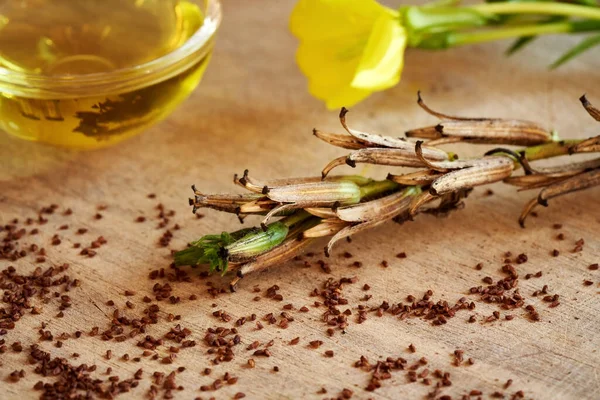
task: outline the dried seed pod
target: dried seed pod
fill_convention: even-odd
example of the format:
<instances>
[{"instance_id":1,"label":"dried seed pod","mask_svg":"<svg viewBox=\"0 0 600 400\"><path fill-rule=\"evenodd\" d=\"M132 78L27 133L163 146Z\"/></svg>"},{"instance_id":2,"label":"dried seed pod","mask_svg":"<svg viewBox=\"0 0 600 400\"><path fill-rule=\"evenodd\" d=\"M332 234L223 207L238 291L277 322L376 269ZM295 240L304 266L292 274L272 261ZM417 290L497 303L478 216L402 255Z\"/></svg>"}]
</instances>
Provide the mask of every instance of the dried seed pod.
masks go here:
<instances>
[{"instance_id":1,"label":"dried seed pod","mask_svg":"<svg viewBox=\"0 0 600 400\"><path fill-rule=\"evenodd\" d=\"M231 281L230 286L231 291L235 291L236 285L242 277L249 273L258 271L290 260L295 257L300 250L308 246L314 239L308 238L302 238L298 239L295 235L291 235L283 243L264 254L260 255L250 262L240 265L236 277Z\"/></svg>"},{"instance_id":2,"label":"dried seed pod","mask_svg":"<svg viewBox=\"0 0 600 400\"><path fill-rule=\"evenodd\" d=\"M506 178L504 182L512 185L521 187L521 190L525 190L547 186L548 185L589 170L600 168L600 159L594 159L576 163L544 168L539 168L536 170L537 174L519 176Z\"/></svg>"},{"instance_id":3,"label":"dried seed pod","mask_svg":"<svg viewBox=\"0 0 600 400\"><path fill-rule=\"evenodd\" d=\"M368 145L351 136L344 134L327 133L320 131L316 129L313 129L313 134L318 138L326 142L327 143L337 147L353 150L359 149L367 147Z\"/></svg>"},{"instance_id":4,"label":"dried seed pod","mask_svg":"<svg viewBox=\"0 0 600 400\"><path fill-rule=\"evenodd\" d=\"M350 223L341 220L337 218L330 218L323 220L317 225L303 232L301 236L308 238L315 238L329 236L334 235L342 229L350 225Z\"/></svg>"},{"instance_id":5,"label":"dried seed pod","mask_svg":"<svg viewBox=\"0 0 600 400\"><path fill-rule=\"evenodd\" d=\"M442 120L457 120L461 121L480 120L485 120L485 118L473 118L454 116L448 114L444 114L434 110L427 106L423 99L422 100L421 92L420 90L416 92L418 97L417 104L429 114L438 118Z\"/></svg>"},{"instance_id":6,"label":"dried seed pod","mask_svg":"<svg viewBox=\"0 0 600 400\"><path fill-rule=\"evenodd\" d=\"M466 120L444 121L437 125L413 130L406 132L407 137L414 137L432 139L437 139L449 137L460 137L461 141L478 144L504 144L528 146L546 143L551 140L551 133L533 122L519 120L489 119L487 120ZM431 142L431 144L439 144L444 142Z\"/></svg>"},{"instance_id":7,"label":"dried seed pod","mask_svg":"<svg viewBox=\"0 0 600 400\"><path fill-rule=\"evenodd\" d=\"M596 136L583 141L569 148L569 153L572 154L579 153L600 152L600 136Z\"/></svg>"},{"instance_id":8,"label":"dried seed pod","mask_svg":"<svg viewBox=\"0 0 600 400\"><path fill-rule=\"evenodd\" d=\"M290 178L278 179L264 182L253 179L249 175L249 171L246 169L241 179L236 173L234 176L234 183L256 193L264 194L268 187L287 186L296 184L320 182L320 179L316 177ZM339 176L337 177L330 177L330 180L353 180L354 176ZM357 178L368 181L368 178L356 177Z\"/></svg>"},{"instance_id":9,"label":"dried seed pod","mask_svg":"<svg viewBox=\"0 0 600 400\"><path fill-rule=\"evenodd\" d=\"M411 149L412 145L404 139L367 133L352 129L347 126L345 117L349 110L343 107L340 112L339 117L341 123L344 128L350 135L366 145L365 147L382 147L404 149Z\"/></svg>"},{"instance_id":10,"label":"dried seed pod","mask_svg":"<svg viewBox=\"0 0 600 400\"><path fill-rule=\"evenodd\" d=\"M423 170L408 174L398 175L388 174L387 179L393 181L402 185L412 186L413 185L425 185L429 184L434 180L444 174L431 170L427 170Z\"/></svg>"},{"instance_id":11,"label":"dried seed pod","mask_svg":"<svg viewBox=\"0 0 600 400\"><path fill-rule=\"evenodd\" d=\"M391 194L387 196L353 205L337 208L335 212L338 218L343 221L350 222L363 222L380 219L382 216L386 216L395 212L398 208L402 206L403 201L406 197L415 196L420 193L420 188L412 186L401 191Z\"/></svg>"},{"instance_id":12,"label":"dried seed pod","mask_svg":"<svg viewBox=\"0 0 600 400\"><path fill-rule=\"evenodd\" d=\"M357 163L365 163L377 165L397 166L408 167L424 167L426 165L416 154L412 144L410 149L386 148L368 148L357 150L351 153L346 157L336 158L325 167L322 172L322 176L326 177L329 172L335 167L346 164L354 168ZM422 150L423 157L429 160L436 161L448 160L448 154L440 150L425 146Z\"/></svg>"},{"instance_id":13,"label":"dried seed pod","mask_svg":"<svg viewBox=\"0 0 600 400\"><path fill-rule=\"evenodd\" d=\"M305 206L309 207L330 206L337 204L354 204L361 200L361 190L359 186L350 181L320 181L318 182L304 183L285 186L273 187L269 187L266 195L272 200L281 203L301 203Z\"/></svg>"},{"instance_id":14,"label":"dried seed pod","mask_svg":"<svg viewBox=\"0 0 600 400\"><path fill-rule=\"evenodd\" d=\"M260 214L265 213L274 208L278 203L273 201L269 199L262 195L259 199L246 203L240 206L238 210L240 214Z\"/></svg>"},{"instance_id":15,"label":"dried seed pod","mask_svg":"<svg viewBox=\"0 0 600 400\"><path fill-rule=\"evenodd\" d=\"M332 218L337 218L335 211L330 208L329 208L308 207L304 210L313 215L317 217L325 219Z\"/></svg>"},{"instance_id":16,"label":"dried seed pod","mask_svg":"<svg viewBox=\"0 0 600 400\"><path fill-rule=\"evenodd\" d=\"M260 198L260 195L250 193L234 195L226 194L206 195L196 190L195 186L191 186L195 194L195 199L189 199L190 206L193 206L193 210L194 214L199 208L209 208L224 212L237 213L240 206L254 201Z\"/></svg>"},{"instance_id":17,"label":"dried seed pod","mask_svg":"<svg viewBox=\"0 0 600 400\"><path fill-rule=\"evenodd\" d=\"M434 200L438 197L434 195L428 191L422 193L414 198L411 202L409 206L409 213L411 217L417 214L422 206Z\"/></svg>"},{"instance_id":18,"label":"dried seed pod","mask_svg":"<svg viewBox=\"0 0 600 400\"><path fill-rule=\"evenodd\" d=\"M600 121L600 110L593 106L587 99L586 95L582 95L579 99L583 106L591 117L595 119L596 121Z\"/></svg>"},{"instance_id":19,"label":"dried seed pod","mask_svg":"<svg viewBox=\"0 0 600 400\"><path fill-rule=\"evenodd\" d=\"M437 146L449 144L462 142L464 138L458 137L440 137L442 138L438 138L426 141L424 144L430 146Z\"/></svg>"},{"instance_id":20,"label":"dried seed pod","mask_svg":"<svg viewBox=\"0 0 600 400\"><path fill-rule=\"evenodd\" d=\"M551 133L537 124L529 121L487 118L466 118L447 115L434 111L426 106L419 93L418 103L425 111L443 120L439 125L411 130L406 132L406 137L415 137L427 139L439 139L449 137L458 137L463 141L471 143L523 145L527 146L545 143L551 140ZM450 143L446 142L432 142L432 144Z\"/></svg>"},{"instance_id":21,"label":"dried seed pod","mask_svg":"<svg viewBox=\"0 0 600 400\"><path fill-rule=\"evenodd\" d=\"M330 171L337 167L342 165L346 165L346 162L347 156L343 156L336 158L328 163L323 169L321 173L322 178L324 181L328 175Z\"/></svg>"},{"instance_id":22,"label":"dried seed pod","mask_svg":"<svg viewBox=\"0 0 600 400\"><path fill-rule=\"evenodd\" d=\"M439 195L490 183L500 181L510 176L514 168L514 163L508 157L498 156L494 156L481 159L473 166L449 172L441 177L434 180L431 185L430 192L435 195Z\"/></svg>"},{"instance_id":23,"label":"dried seed pod","mask_svg":"<svg viewBox=\"0 0 600 400\"><path fill-rule=\"evenodd\" d=\"M428 159L424 156L423 147L423 141L417 141L415 145L415 152L417 156L426 166L435 171L442 172L446 172L454 170L463 169L468 168L475 167L484 162L484 159L479 158L477 159L471 159L448 161L432 161Z\"/></svg>"},{"instance_id":24,"label":"dried seed pod","mask_svg":"<svg viewBox=\"0 0 600 400\"><path fill-rule=\"evenodd\" d=\"M372 218L370 220L349 226L342 229L332 237L325 248L326 257L330 255L333 245L338 241L344 238L348 237L365 230L372 228L407 212L414 196L418 196L419 191L418 188L411 188L399 202L398 200L393 208L390 204L377 215L371 214Z\"/></svg>"},{"instance_id":25,"label":"dried seed pod","mask_svg":"<svg viewBox=\"0 0 600 400\"><path fill-rule=\"evenodd\" d=\"M562 180L567 179L567 177L553 177L541 174L536 174L532 175L528 175L512 176L504 179L504 183L506 183L515 186L520 187L519 191L528 190L547 186Z\"/></svg>"},{"instance_id":26,"label":"dried seed pod","mask_svg":"<svg viewBox=\"0 0 600 400\"><path fill-rule=\"evenodd\" d=\"M267 190L267 186L249 177L249 169L245 169L242 178L238 178L238 174L235 174L233 180L234 184L238 185L255 193L262 194L264 195Z\"/></svg>"},{"instance_id":27,"label":"dried seed pod","mask_svg":"<svg viewBox=\"0 0 600 400\"><path fill-rule=\"evenodd\" d=\"M270 219L275 216L287 215L305 207L308 205L312 205L314 203L288 203L284 204L280 204L276 206L266 214L264 218L261 222L261 226L262 226L264 230L266 226Z\"/></svg>"},{"instance_id":28,"label":"dried seed pod","mask_svg":"<svg viewBox=\"0 0 600 400\"><path fill-rule=\"evenodd\" d=\"M519 219L519 224L524 228L524 221L537 204L540 204L544 206L548 206L548 200L568 193L581 190L600 185L600 169L596 169L591 171L585 172L574 176L556 183L552 184L541 190L537 198L533 199L528 203L526 205Z\"/></svg>"},{"instance_id":29,"label":"dried seed pod","mask_svg":"<svg viewBox=\"0 0 600 400\"><path fill-rule=\"evenodd\" d=\"M346 163L352 167L359 163L368 163L378 165L403 166L408 167L423 167L424 163L417 157L414 148L411 143L411 149L372 148L368 148L355 151L351 153L347 156ZM426 159L432 161L443 161L448 160L448 154L440 150L426 147L422 148L422 156Z\"/></svg>"}]
</instances>

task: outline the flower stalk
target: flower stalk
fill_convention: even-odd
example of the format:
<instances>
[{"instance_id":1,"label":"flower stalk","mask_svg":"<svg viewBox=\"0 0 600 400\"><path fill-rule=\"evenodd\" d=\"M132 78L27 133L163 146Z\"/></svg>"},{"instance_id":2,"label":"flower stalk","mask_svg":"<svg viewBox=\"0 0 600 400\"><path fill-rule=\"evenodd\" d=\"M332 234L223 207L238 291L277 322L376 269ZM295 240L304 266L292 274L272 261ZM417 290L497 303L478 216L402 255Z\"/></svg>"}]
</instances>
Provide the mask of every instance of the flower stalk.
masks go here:
<instances>
[{"instance_id":1,"label":"flower stalk","mask_svg":"<svg viewBox=\"0 0 600 400\"><path fill-rule=\"evenodd\" d=\"M316 135L327 143L346 149L349 142L356 151L372 151L371 156L362 160L368 164L417 168L418 171L390 173L384 181L354 175L287 179L261 182L251 177L247 170L241 178L235 177L234 182L251 193L244 195L234 194L204 195L194 188L194 199L189 200L194 212L201 206L235 214L262 216L261 226L218 235L207 235L175 254L175 265L207 265L211 272L236 271L236 277L231 284L232 291L243 276L290 260L318 238L331 237L324 249L328 257L335 244L340 240L373 228L391 220L400 223L412 220L419 212L439 216L463 208L465 199L474 187L500 182L525 190L540 189L539 194L525 205L518 221L523 226L527 217L537 205L548 206L549 199L600 185L600 158L573 162L549 168L536 168L532 163L539 160L582 153L600 153L600 136L584 139L558 140L555 135L534 123L507 119L457 117L435 111L427 106L419 95L418 104L430 114L442 120L433 131L428 127L407 131L408 138L398 139L394 136L378 135L350 128L345 120L346 110L342 110L340 121L347 134ZM495 148L477 157L464 159L435 147L442 144L459 142L470 144L500 144L506 146L526 146L515 150L504 147ZM600 112L583 96L580 101L592 118L600 121ZM389 163L401 150L403 163ZM457 122L461 122L449 131L445 127ZM411 141L410 137L419 137L426 140ZM268 224L270 218L281 218ZM353 153L341 159L350 159Z\"/></svg>"}]
</instances>

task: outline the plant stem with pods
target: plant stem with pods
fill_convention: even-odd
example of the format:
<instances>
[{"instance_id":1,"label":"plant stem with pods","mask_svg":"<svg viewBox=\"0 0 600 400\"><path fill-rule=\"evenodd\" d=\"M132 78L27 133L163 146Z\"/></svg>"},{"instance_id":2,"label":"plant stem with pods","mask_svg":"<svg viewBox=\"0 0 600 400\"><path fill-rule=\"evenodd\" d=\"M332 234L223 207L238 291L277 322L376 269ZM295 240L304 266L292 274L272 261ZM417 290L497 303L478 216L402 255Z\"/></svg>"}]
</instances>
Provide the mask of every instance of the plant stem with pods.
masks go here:
<instances>
[{"instance_id":1,"label":"plant stem with pods","mask_svg":"<svg viewBox=\"0 0 600 400\"><path fill-rule=\"evenodd\" d=\"M328 133L314 129L314 135L329 144L350 150L349 154L331 161L323 170L320 177L281 179L263 182L255 179L246 170L241 178L234 176L234 183L246 189L248 193L207 195L193 187L195 197L189 201L194 210L205 207L235 214L242 222L248 215L262 215L260 227L204 236L173 256L176 265L208 265L210 271L225 273L233 269L237 273L230 286L233 292L242 276L291 260L318 238L330 237L324 251L328 257L335 242L392 220L399 223L411 220L419 213L442 215L463 207L465 199L474 187L502 181L523 190L540 189L538 195L526 204L518 220L523 227L527 217L537 205L547 206L550 199L569 193L600 185L600 158L568 163L553 167L534 168L530 162L561 156L600 152L600 136L585 139L557 140L552 133L538 124L523 120L459 117L440 113L428 107L419 94L418 103L425 111L442 120L436 125L406 131L406 138L398 138L359 131L349 127L346 121L347 110L343 108L339 116L346 134ZM388 175L386 180L374 180L363 176L349 175L330 176L330 172L341 164L355 167L357 163L414 168L415 172ZM479 157L462 159L435 146L460 143L522 146L516 150L497 146ZM600 122L600 112L583 96L579 99L591 117ZM522 168L523 174L514 173Z\"/></svg>"}]
</instances>

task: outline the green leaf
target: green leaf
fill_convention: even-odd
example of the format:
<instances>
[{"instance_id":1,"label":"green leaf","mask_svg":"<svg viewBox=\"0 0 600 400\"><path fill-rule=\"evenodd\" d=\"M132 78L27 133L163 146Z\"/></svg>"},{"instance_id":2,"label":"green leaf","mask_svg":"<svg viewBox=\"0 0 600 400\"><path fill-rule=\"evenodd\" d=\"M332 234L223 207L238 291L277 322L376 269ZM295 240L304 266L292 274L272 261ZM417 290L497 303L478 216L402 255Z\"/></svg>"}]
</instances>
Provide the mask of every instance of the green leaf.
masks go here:
<instances>
[{"instance_id":1,"label":"green leaf","mask_svg":"<svg viewBox=\"0 0 600 400\"><path fill-rule=\"evenodd\" d=\"M223 275L227 272L229 261L239 261L251 259L256 256L270 250L281 243L286 238L289 228L285 223L278 221L268 225L266 231L259 228L247 228L230 233L224 231L219 235L206 235L197 241L191 243L190 247L175 253L174 258L175 266L188 265L209 264L209 272L220 271Z\"/></svg>"},{"instance_id":2,"label":"green leaf","mask_svg":"<svg viewBox=\"0 0 600 400\"><path fill-rule=\"evenodd\" d=\"M227 258L223 256L225 253L224 248L252 232L256 232L260 230L259 228L245 228L231 233L223 232L219 235L206 235L196 241L191 243L189 247L174 254L174 263L178 266L188 265L209 264L209 272L220 271L226 272L228 263Z\"/></svg>"},{"instance_id":3,"label":"green leaf","mask_svg":"<svg viewBox=\"0 0 600 400\"><path fill-rule=\"evenodd\" d=\"M535 40L536 36L524 36L515 40L511 46L507 50L505 54L509 56L524 48L525 46L529 44ZM561 16L551 16L539 22L541 23L553 23L555 22L566 21L568 18Z\"/></svg>"},{"instance_id":4,"label":"green leaf","mask_svg":"<svg viewBox=\"0 0 600 400\"><path fill-rule=\"evenodd\" d=\"M515 40L511 46L506 50L506 55L509 56L515 53L523 48L537 38L535 37L537 36L525 36L519 38Z\"/></svg>"},{"instance_id":5,"label":"green leaf","mask_svg":"<svg viewBox=\"0 0 600 400\"><path fill-rule=\"evenodd\" d=\"M592 48L600 44L600 34L588 37L565 53L550 66L551 69L554 69L567 62L579 55Z\"/></svg>"}]
</instances>

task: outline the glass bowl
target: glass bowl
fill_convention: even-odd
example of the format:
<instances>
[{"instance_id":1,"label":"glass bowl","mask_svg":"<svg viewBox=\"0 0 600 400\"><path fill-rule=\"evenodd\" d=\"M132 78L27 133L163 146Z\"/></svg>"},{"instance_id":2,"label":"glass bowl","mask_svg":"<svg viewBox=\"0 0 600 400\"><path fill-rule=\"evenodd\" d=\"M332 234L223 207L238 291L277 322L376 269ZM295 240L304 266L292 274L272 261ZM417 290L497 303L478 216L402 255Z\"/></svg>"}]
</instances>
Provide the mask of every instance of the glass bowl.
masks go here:
<instances>
[{"instance_id":1,"label":"glass bowl","mask_svg":"<svg viewBox=\"0 0 600 400\"><path fill-rule=\"evenodd\" d=\"M111 6L107 8L107 0L88 0L73 2L69 0L27 0L0 5L0 128L9 134L23 139L72 148L89 149L112 145L136 134L170 114L198 85L209 62L217 30L221 21L221 6L219 0L110 0ZM22 9L15 8L9 12L23 12L23 4L32 8L25 15L35 20L37 14L47 24L30 25L21 21L12 22L6 8L17 2ZM104 7L98 16L75 26L64 25L69 12L88 12L97 6ZM154 37L148 33L160 29L177 29L178 35L171 37L163 33L152 52L145 48ZM36 58L24 60L30 53L16 46L28 47L27 36L31 32ZM167 22L162 20L167 1L175 7ZM132 7L156 7L144 10L143 16L133 18L125 12L139 12ZM95 21L102 21L103 11L113 24L94 26ZM113 54L116 60L128 60L122 66L99 54ZM49 29L54 36L39 35L34 29ZM35 62L42 64L43 68L27 68L22 65ZM23 55L21 65L14 62L13 54ZM111 48L105 39L112 34ZM132 38L138 39L138 45L130 45ZM54 8L62 2L65 10ZM125 46L115 46L122 40ZM50 22L46 21L48 15L52 15ZM11 33L17 38L10 41ZM90 47L99 53L89 52Z\"/></svg>"}]
</instances>

